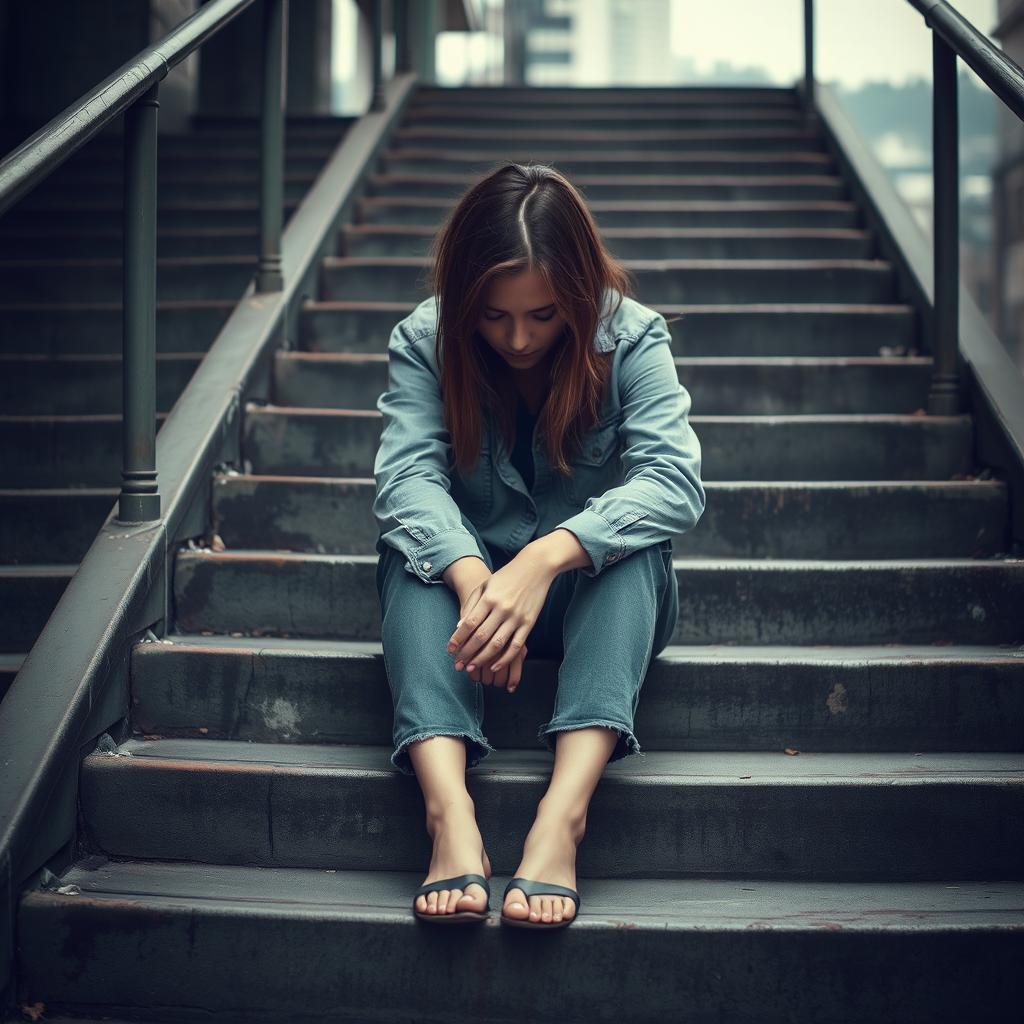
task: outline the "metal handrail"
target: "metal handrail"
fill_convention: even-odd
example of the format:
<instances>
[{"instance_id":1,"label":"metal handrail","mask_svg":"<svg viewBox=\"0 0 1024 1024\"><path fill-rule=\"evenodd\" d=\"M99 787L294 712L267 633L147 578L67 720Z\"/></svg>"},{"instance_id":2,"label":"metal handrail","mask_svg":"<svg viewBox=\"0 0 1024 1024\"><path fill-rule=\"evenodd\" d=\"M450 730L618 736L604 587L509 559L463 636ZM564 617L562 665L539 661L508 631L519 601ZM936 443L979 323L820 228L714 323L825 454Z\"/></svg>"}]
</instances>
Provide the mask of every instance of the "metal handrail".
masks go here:
<instances>
[{"instance_id":1,"label":"metal handrail","mask_svg":"<svg viewBox=\"0 0 1024 1024\"><path fill-rule=\"evenodd\" d=\"M0 215L14 205L120 114L124 114L123 320L123 385L121 489L118 501L118 520L126 524L158 521L162 515L156 465L156 315L157 123L160 81L176 66L252 4L255 0L211 0L173 29L157 44L141 51L83 97L75 101L0 161ZM263 293L282 290L281 249L284 194L284 27L288 0L267 0L264 4L260 176L260 237L258 258L254 261L256 290Z\"/></svg>"},{"instance_id":2,"label":"metal handrail","mask_svg":"<svg viewBox=\"0 0 1024 1024\"><path fill-rule=\"evenodd\" d=\"M289 220L282 239L284 289L269 295L258 294L252 280L160 429L157 456L166 496L165 515L157 521L131 527L110 514L86 553L0 705L0 1019L13 976L18 894L28 878L74 854L78 776L81 757L95 748L95 737L105 732L123 739L129 710L131 650L151 628L158 637L170 630L172 613L171 578L176 551L185 540L207 533L215 469L241 461L243 412L247 403L270 400L272 355L284 340L296 337L303 304L316 291L321 257L333 250L339 228L352 214L354 203L401 118L417 81L409 72L387 82L384 110L364 115L354 121Z\"/></svg>"},{"instance_id":3,"label":"metal handrail","mask_svg":"<svg viewBox=\"0 0 1024 1024\"><path fill-rule=\"evenodd\" d=\"M1024 120L1024 70L1018 65L945 0L907 0L910 4L924 16L926 25L975 71L978 76L1018 117Z\"/></svg>"},{"instance_id":4,"label":"metal handrail","mask_svg":"<svg viewBox=\"0 0 1024 1024\"><path fill-rule=\"evenodd\" d=\"M927 410L935 415L960 412L960 385L957 367L959 347L959 146L957 60L958 54L1011 110L1024 121L1024 71L944 0L907 0L923 16L932 33L933 67L932 125L933 129L933 252L934 273L933 332L933 372Z\"/></svg>"},{"instance_id":5,"label":"metal handrail","mask_svg":"<svg viewBox=\"0 0 1024 1024\"><path fill-rule=\"evenodd\" d=\"M959 181L958 94L956 60L959 55L1018 118L1024 121L1024 70L991 42L945 0L907 0L923 17L932 34L933 54L933 298L929 308L929 331L933 367L926 408L930 415L955 415L961 412L960 346ZM812 119L817 106L816 87L813 72L813 0L804 0L804 75L800 93L806 117ZM1019 446L1024 439L1012 438L1013 444Z\"/></svg>"}]
</instances>

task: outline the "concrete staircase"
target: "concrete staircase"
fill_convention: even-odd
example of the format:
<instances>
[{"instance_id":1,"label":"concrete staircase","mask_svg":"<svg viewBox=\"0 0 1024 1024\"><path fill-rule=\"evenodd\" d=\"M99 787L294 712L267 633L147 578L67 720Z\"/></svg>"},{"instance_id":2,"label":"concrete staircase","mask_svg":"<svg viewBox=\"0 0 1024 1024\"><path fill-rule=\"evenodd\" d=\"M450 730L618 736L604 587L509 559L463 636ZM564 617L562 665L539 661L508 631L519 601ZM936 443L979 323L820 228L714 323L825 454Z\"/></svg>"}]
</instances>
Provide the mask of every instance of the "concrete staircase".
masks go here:
<instances>
[{"instance_id":1,"label":"concrete staircase","mask_svg":"<svg viewBox=\"0 0 1024 1024\"><path fill-rule=\"evenodd\" d=\"M791 91L783 89L531 91L421 88L322 271L320 295L305 307L297 349L276 353L274 402L245 409L245 467L216 475L208 544L178 551L174 575L176 633L133 650L130 735L103 738L80 768L82 847L77 863L20 899L20 1002L60 1013L153 1020L322 1021L1001 1021L1021 1007L1024 945L1024 561L1008 552L1007 485L972 457L972 417L925 415L931 359L919 350L919 321L820 137L803 129ZM672 325L680 378L691 392L709 502L699 525L674 543L682 604L676 643L652 664L635 723L644 754L609 766L597 789L577 862L582 915L567 931L545 936L499 927L500 893L513 870L552 762L533 737L553 701L556 664L530 659L518 695L484 689L487 737L499 750L468 774L493 872L491 922L479 929L424 930L409 909L431 857L418 784L390 768L391 704L379 639L372 473L389 329L424 296L425 245L453 198L474 176L502 158L551 161L582 186L612 249L638 275L640 301L680 320ZM112 448L89 465L116 469Z\"/></svg>"},{"instance_id":2,"label":"concrete staircase","mask_svg":"<svg viewBox=\"0 0 1024 1024\"><path fill-rule=\"evenodd\" d=\"M0 221L0 466L3 472L0 506L0 682L1 699L112 506L120 489L122 381L122 151L120 135L102 132ZM158 195L157 424L161 424L252 277L259 246L258 123L251 119L201 117L187 133L161 136L158 151ZM316 117L288 119L286 145L286 217L291 214L352 119Z\"/></svg>"}]
</instances>

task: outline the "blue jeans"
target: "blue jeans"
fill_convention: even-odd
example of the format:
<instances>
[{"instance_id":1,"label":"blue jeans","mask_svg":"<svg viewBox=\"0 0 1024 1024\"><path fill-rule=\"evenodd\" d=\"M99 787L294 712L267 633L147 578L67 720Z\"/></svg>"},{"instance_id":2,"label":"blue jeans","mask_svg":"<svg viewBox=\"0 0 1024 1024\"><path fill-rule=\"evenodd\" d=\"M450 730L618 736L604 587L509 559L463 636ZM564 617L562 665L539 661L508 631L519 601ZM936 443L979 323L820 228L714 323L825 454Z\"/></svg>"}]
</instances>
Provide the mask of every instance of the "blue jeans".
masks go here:
<instances>
[{"instance_id":1,"label":"blue jeans","mask_svg":"<svg viewBox=\"0 0 1024 1024\"><path fill-rule=\"evenodd\" d=\"M535 657L561 659L553 717L539 728L537 738L553 753L555 749L554 732L598 725L614 728L619 736L608 763L641 750L633 731L635 711L651 659L667 645L674 634L679 612L678 586L672 563L671 539L635 551L591 579L573 568L554 578L541 611L527 639L527 662ZM445 646L459 619L460 606L457 594L445 585L428 584L404 569L404 556L378 539L377 589L381 604L383 654L395 710L391 763L404 774L415 775L407 748L410 743L437 735L463 736L467 747L467 766L474 767L493 749L482 732L484 709L483 683L474 682L465 670L457 671ZM512 557L479 541L492 573Z\"/></svg>"}]
</instances>

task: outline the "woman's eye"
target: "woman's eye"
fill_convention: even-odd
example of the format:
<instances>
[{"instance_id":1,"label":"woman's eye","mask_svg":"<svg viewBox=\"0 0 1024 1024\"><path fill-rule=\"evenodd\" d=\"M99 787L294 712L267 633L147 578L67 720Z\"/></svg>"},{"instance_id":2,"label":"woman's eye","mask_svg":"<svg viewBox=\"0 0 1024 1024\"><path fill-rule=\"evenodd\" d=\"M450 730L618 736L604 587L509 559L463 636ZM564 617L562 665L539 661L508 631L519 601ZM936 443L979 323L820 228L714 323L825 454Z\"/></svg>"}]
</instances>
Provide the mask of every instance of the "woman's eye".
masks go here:
<instances>
[{"instance_id":1,"label":"woman's eye","mask_svg":"<svg viewBox=\"0 0 1024 1024\"><path fill-rule=\"evenodd\" d=\"M501 318L503 314L499 314L495 316L493 315L484 314L484 319L490 321L494 321Z\"/></svg>"},{"instance_id":2,"label":"woman's eye","mask_svg":"<svg viewBox=\"0 0 1024 1024\"><path fill-rule=\"evenodd\" d=\"M542 322L547 322L554 318L554 313L543 316L537 316L536 319Z\"/></svg>"}]
</instances>

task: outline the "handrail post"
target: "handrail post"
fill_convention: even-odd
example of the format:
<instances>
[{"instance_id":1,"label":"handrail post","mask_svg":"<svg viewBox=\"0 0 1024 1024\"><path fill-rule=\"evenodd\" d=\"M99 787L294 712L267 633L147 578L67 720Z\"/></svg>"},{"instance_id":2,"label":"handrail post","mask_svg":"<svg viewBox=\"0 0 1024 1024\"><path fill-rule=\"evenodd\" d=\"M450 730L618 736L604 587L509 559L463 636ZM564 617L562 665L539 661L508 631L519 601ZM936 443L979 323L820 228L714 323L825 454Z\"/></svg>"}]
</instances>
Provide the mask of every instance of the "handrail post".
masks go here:
<instances>
[{"instance_id":1,"label":"handrail post","mask_svg":"<svg viewBox=\"0 0 1024 1024\"><path fill-rule=\"evenodd\" d=\"M382 0L372 0L371 5L372 86L372 93L369 108L371 112L383 110L386 105L383 78L383 19Z\"/></svg>"},{"instance_id":2,"label":"handrail post","mask_svg":"<svg viewBox=\"0 0 1024 1024\"><path fill-rule=\"evenodd\" d=\"M156 446L156 258L158 83L154 85L125 111L123 145L124 149L122 397L122 480L117 519L124 524L158 520L161 514L155 458Z\"/></svg>"},{"instance_id":3,"label":"handrail post","mask_svg":"<svg viewBox=\"0 0 1024 1024\"><path fill-rule=\"evenodd\" d=\"M804 112L805 122L811 128L815 115L816 101L814 87L814 0L804 0L804 16L803 20L804 34L804 77L803 84Z\"/></svg>"},{"instance_id":4,"label":"handrail post","mask_svg":"<svg viewBox=\"0 0 1024 1024\"><path fill-rule=\"evenodd\" d=\"M405 73L410 71L412 67L410 39L410 23L409 0L392 0L392 18L394 26L395 40L395 67L396 73Z\"/></svg>"},{"instance_id":5,"label":"handrail post","mask_svg":"<svg viewBox=\"0 0 1024 1024\"><path fill-rule=\"evenodd\" d=\"M952 415L960 412L957 364L959 325L959 183L957 61L956 52L933 30L932 35L933 63L933 257L934 273L932 377L927 402L927 410L930 415Z\"/></svg>"},{"instance_id":6,"label":"handrail post","mask_svg":"<svg viewBox=\"0 0 1024 1024\"><path fill-rule=\"evenodd\" d=\"M274 292L283 290L282 243L284 193L284 86L287 0L265 0L263 10L263 47L260 176L260 251L255 286L257 292Z\"/></svg>"}]
</instances>

